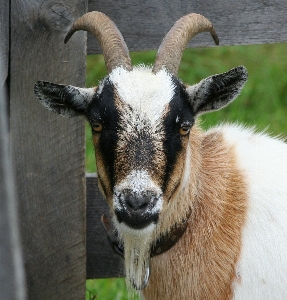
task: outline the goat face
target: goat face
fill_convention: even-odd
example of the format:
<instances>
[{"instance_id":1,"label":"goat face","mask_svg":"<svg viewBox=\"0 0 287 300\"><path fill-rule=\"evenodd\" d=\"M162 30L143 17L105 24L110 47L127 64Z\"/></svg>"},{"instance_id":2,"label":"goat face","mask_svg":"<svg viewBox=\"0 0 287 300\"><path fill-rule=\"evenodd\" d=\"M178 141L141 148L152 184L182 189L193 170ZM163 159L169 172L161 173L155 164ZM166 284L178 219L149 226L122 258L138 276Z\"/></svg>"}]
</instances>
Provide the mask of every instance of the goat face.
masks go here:
<instances>
[{"instance_id":1,"label":"goat face","mask_svg":"<svg viewBox=\"0 0 287 300\"><path fill-rule=\"evenodd\" d=\"M247 70L243 67L238 67L222 74L211 76L192 86L186 86L176 76L182 51L190 38L198 32L209 31L217 43L217 37L210 22L203 17L195 14L188 15L180 19L169 32L160 47L153 69L142 67L132 68L126 46L121 35L110 19L97 11L85 15L76 22L68 34L67 39L77 30L87 30L95 34L102 46L109 74L97 88L87 89L49 83L41 81L35 85L35 92L41 102L48 108L60 114L69 116L84 115L90 123L93 131L93 139L96 151L99 185L110 206L114 222L125 248L126 275L137 289L143 288L147 281L151 246L157 238L175 225L177 221L185 217L191 207L182 207L174 199L181 186L187 185L192 166L188 162L193 153L190 153L193 145L192 126L199 115L206 112L219 109L234 100L239 93L247 78ZM180 211L186 214L181 216ZM177 215L176 219L170 217Z\"/></svg>"},{"instance_id":2,"label":"goat face","mask_svg":"<svg viewBox=\"0 0 287 300\"><path fill-rule=\"evenodd\" d=\"M191 107L188 103L187 96L180 82L174 77L164 71L154 74L144 67L128 72L122 69L116 69L102 82L89 108L88 117L92 127L97 157L97 162L100 184L106 197L112 206L118 221L134 229L142 229L157 222L164 201L169 201L172 194L180 182L180 172L176 172L177 175L172 176L175 166L182 171L184 160L177 161L186 146L188 138L188 132L194 121L194 115Z\"/></svg>"}]
</instances>

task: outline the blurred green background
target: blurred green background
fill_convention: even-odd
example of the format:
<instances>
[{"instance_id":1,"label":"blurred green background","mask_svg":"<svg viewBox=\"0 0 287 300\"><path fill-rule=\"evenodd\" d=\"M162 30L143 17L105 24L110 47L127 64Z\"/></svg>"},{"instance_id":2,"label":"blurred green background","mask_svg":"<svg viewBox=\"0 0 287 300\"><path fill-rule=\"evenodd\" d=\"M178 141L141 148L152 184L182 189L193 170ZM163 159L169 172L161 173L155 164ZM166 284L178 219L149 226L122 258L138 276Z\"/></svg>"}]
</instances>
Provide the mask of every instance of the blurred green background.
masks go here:
<instances>
[{"instance_id":1,"label":"blurred green background","mask_svg":"<svg viewBox=\"0 0 287 300\"><path fill-rule=\"evenodd\" d=\"M287 50L287 43L283 44L258 45L246 46L235 46L207 48L186 49L183 56L179 72L179 76L185 83L194 84L206 77L219 73L225 72L236 66L243 65L246 67L249 73L249 78L241 94L233 103L222 110L209 114L203 115L201 118L202 127L206 129L213 125L224 122L232 122L241 123L247 126L254 126L260 131L265 130L269 133L274 136L278 135L287 136L287 62L286 56ZM87 280L87 287L86 300L90 300L94 299L101 300L123 300L128 299L125 287L124 279L99 279L97 280ZM107 74L102 55L92 55L87 57L87 87L96 86L101 79ZM86 162L87 172L95 172L95 162L90 130L87 125L86 136L87 143L86 152ZM131 53L131 57L133 64L137 64L142 63L152 65L154 61L156 53L155 51Z\"/></svg>"}]
</instances>

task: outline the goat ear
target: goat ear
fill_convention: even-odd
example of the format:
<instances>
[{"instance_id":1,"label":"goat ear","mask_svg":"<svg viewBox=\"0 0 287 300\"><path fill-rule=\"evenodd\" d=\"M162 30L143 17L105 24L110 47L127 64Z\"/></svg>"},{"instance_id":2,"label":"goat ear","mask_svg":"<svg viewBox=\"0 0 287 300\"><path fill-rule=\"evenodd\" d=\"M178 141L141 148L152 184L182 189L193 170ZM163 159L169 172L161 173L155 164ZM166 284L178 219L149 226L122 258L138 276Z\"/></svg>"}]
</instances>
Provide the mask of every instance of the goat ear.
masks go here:
<instances>
[{"instance_id":1,"label":"goat ear","mask_svg":"<svg viewBox=\"0 0 287 300\"><path fill-rule=\"evenodd\" d=\"M74 116L84 114L95 93L95 88L80 88L69 85L61 85L43 81L38 81L34 87L34 91L36 95L42 104L47 108L52 111L62 115L71 117Z\"/></svg>"},{"instance_id":2,"label":"goat ear","mask_svg":"<svg viewBox=\"0 0 287 300\"><path fill-rule=\"evenodd\" d=\"M211 111L218 110L224 107L234 100L240 93L244 85L247 80L248 74L246 68L242 66L240 66L225 73L214 75L202 80L198 84L188 87L186 91L188 93L190 102L192 105L196 115L199 115Z\"/></svg>"}]
</instances>

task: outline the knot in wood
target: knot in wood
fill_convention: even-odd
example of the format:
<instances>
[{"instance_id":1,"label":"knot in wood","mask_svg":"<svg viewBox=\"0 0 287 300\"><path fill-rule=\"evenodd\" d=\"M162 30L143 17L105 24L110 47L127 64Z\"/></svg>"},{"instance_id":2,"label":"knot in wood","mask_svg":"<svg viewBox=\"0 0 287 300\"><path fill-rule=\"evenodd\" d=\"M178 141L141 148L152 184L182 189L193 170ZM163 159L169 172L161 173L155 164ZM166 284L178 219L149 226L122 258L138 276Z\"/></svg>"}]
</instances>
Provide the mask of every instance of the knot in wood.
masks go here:
<instances>
[{"instance_id":1,"label":"knot in wood","mask_svg":"<svg viewBox=\"0 0 287 300\"><path fill-rule=\"evenodd\" d=\"M69 28L74 20L74 18L71 13L69 7L65 6L64 3L53 3L50 1L45 1L41 6L39 9L39 22L40 20L42 26L45 26L46 29L49 29L55 31L61 31L66 32Z\"/></svg>"}]
</instances>

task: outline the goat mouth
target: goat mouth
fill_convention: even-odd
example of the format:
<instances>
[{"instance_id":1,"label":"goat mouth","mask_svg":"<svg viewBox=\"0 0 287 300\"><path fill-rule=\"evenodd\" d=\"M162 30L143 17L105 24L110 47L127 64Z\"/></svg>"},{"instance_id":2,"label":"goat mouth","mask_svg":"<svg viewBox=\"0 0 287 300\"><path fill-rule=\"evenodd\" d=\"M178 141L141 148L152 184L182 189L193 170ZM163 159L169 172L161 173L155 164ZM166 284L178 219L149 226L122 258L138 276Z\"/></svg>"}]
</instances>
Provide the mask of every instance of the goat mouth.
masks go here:
<instances>
[{"instance_id":1,"label":"goat mouth","mask_svg":"<svg viewBox=\"0 0 287 300\"><path fill-rule=\"evenodd\" d=\"M124 223L129 227L133 229L139 229L137 230L143 229L147 227L152 224L156 224L158 222L159 214L160 213L147 213L135 212L131 213L130 211L126 210L117 210L116 208L115 212L117 219L119 223Z\"/></svg>"}]
</instances>

